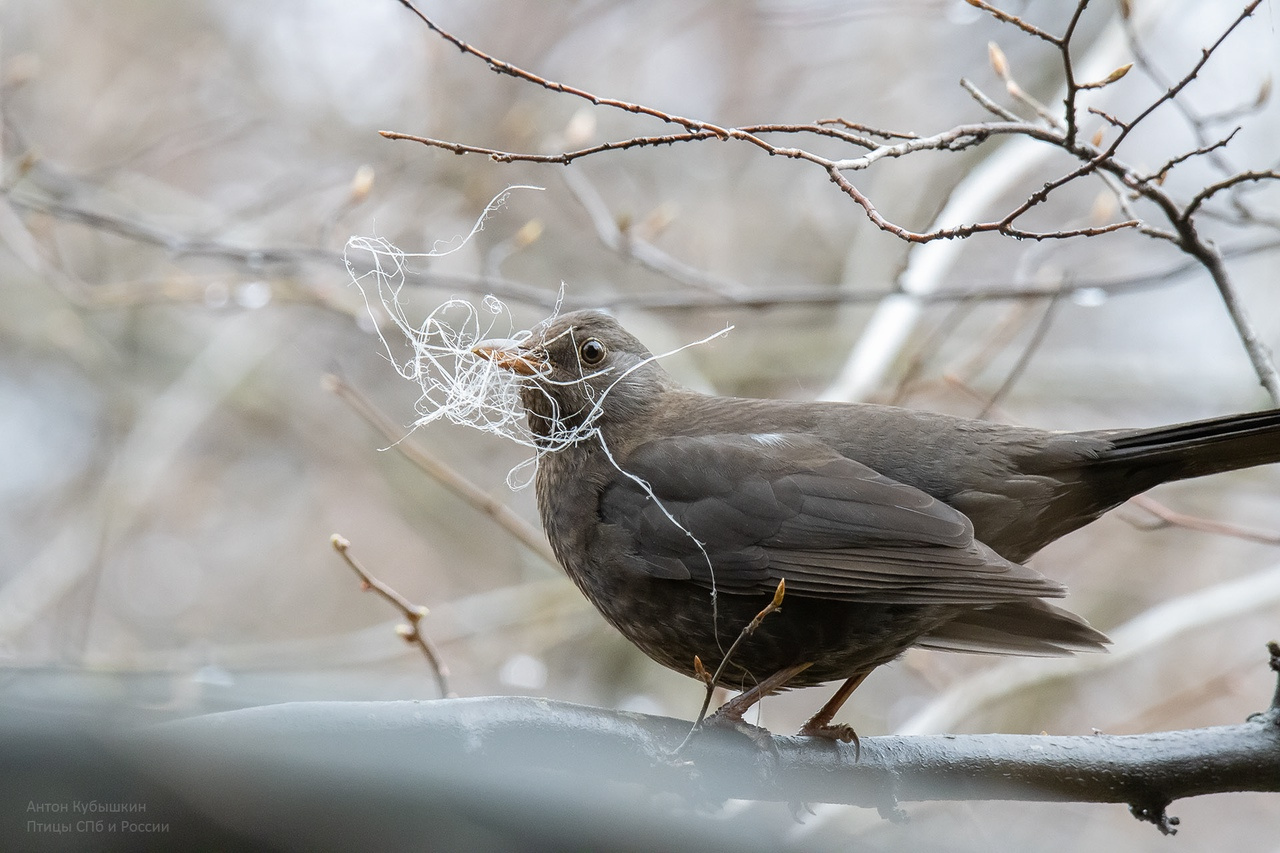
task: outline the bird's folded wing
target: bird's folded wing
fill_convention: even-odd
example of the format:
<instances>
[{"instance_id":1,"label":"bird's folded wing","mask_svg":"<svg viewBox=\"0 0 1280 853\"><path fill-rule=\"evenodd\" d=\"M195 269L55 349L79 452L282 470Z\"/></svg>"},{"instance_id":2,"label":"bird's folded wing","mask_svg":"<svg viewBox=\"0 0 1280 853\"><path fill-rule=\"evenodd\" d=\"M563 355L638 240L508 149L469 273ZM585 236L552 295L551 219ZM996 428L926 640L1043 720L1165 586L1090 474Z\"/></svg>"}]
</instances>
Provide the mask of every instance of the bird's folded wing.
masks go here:
<instances>
[{"instance_id":1,"label":"bird's folded wing","mask_svg":"<svg viewBox=\"0 0 1280 853\"><path fill-rule=\"evenodd\" d=\"M872 602L989 604L1031 597L1063 595L1063 588L1030 569L1006 560L973 538L973 527L963 514L922 491L894 481L839 454L818 439L802 435L731 435L662 438L639 446L621 462L622 470L603 494L599 509L601 521L621 532L629 545L626 563L634 570L658 577L692 580L729 592L770 592L785 577L788 595L807 595Z\"/></svg>"}]
</instances>

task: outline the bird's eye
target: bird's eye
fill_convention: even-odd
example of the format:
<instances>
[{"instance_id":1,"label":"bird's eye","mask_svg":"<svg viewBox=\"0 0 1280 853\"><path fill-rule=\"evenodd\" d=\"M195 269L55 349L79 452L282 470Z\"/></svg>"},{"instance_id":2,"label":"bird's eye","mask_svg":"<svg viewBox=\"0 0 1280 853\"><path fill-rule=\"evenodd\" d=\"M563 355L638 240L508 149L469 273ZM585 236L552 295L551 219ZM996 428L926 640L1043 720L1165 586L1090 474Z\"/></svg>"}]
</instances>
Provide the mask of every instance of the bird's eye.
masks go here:
<instances>
[{"instance_id":1,"label":"bird's eye","mask_svg":"<svg viewBox=\"0 0 1280 853\"><path fill-rule=\"evenodd\" d=\"M581 344L579 348L579 354L582 362L590 367L599 364L604 358L606 354L606 346L596 338L590 338Z\"/></svg>"}]
</instances>

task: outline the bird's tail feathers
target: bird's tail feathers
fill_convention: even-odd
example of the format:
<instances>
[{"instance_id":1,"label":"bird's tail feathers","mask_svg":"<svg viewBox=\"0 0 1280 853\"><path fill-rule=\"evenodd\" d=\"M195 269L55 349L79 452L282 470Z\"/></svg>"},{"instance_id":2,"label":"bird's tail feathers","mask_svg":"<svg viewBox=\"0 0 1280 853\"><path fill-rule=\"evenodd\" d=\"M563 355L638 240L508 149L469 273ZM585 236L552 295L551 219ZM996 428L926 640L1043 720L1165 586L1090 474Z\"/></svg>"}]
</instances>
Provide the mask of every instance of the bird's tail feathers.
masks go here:
<instances>
[{"instance_id":1,"label":"bird's tail feathers","mask_svg":"<svg viewBox=\"0 0 1280 853\"><path fill-rule=\"evenodd\" d=\"M1107 433L1113 445L1099 457L1095 464L1124 466L1136 463L1148 470L1163 468L1161 480L1197 477L1263 464L1280 462L1280 408L1266 411L1234 415L1156 428Z\"/></svg>"},{"instance_id":2,"label":"bird's tail feathers","mask_svg":"<svg viewBox=\"0 0 1280 853\"><path fill-rule=\"evenodd\" d=\"M1094 629L1082 618L1068 611L1038 599L1024 599L995 605L988 608L971 610L935 629L916 643L921 647L941 650L985 654L1014 655L1041 657L1058 657L1084 652L1101 652L1111 642L1106 636Z\"/></svg>"}]
</instances>

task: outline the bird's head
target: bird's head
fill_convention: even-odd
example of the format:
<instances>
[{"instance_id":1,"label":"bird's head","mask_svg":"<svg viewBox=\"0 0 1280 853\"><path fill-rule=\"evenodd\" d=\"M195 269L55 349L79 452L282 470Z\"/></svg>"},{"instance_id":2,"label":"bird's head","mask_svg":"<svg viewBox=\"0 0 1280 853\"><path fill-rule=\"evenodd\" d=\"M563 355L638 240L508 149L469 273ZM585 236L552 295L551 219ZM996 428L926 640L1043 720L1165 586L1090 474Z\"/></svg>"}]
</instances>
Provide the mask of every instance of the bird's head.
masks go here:
<instances>
[{"instance_id":1,"label":"bird's head","mask_svg":"<svg viewBox=\"0 0 1280 853\"><path fill-rule=\"evenodd\" d=\"M582 439L594 426L604 430L614 424L631 422L653 408L662 391L674 387L674 382L658 364L650 351L611 317L599 311L585 310L564 314L523 340L486 340L473 347L473 353L517 375L522 380L521 399L527 413L529 425L535 436L552 444Z\"/></svg>"}]
</instances>

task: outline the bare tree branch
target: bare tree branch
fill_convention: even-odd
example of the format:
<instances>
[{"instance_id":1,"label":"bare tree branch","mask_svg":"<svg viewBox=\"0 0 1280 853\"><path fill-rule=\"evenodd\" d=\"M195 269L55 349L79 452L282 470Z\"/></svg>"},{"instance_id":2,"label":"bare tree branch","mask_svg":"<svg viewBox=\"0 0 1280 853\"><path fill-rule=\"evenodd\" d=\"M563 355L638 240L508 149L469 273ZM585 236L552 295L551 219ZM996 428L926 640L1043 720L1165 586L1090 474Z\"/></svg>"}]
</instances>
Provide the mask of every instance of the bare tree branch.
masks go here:
<instances>
[{"instance_id":1,"label":"bare tree branch","mask_svg":"<svg viewBox=\"0 0 1280 853\"><path fill-rule=\"evenodd\" d=\"M1094 237L1125 229L1137 229L1152 237L1168 240L1201 263L1215 282L1259 379L1276 403L1280 405L1280 374L1234 289L1219 252L1198 233L1194 219L1201 206L1218 192L1252 181L1275 179L1277 173L1269 169L1238 173L1204 189L1185 204L1176 201L1149 178L1117 158L1118 149L1138 125L1162 105L1174 100L1191 83L1236 28L1255 11L1262 0L1251 0L1200 56L1187 72L1128 121L1106 115L1118 131L1104 148L1081 142L1077 137L1077 96L1080 91L1105 85L1125 75L1128 66L1121 66L1099 81L1076 81L1071 50L1075 31L1089 0L1078 0L1063 36L1055 36L981 0L970 2L994 17L1054 46L1061 55L1065 78L1064 121L1046 126L1017 121L962 125L928 137L878 134L894 144L874 144L868 135L843 140L867 150L857 158L830 159L802 148L776 146L761 138L761 134L784 132L791 134L820 133L832 120L805 125L761 125L727 128L653 108L599 96L585 90L554 82L491 56L447 32L405 0L399 0L431 29L464 52L484 60L492 69L553 91L568 93L596 104L650 116L685 128L686 133L663 136L640 136L553 155L515 153L386 131L385 136L410 139L457 153L482 153L496 160L564 163L607 151L711 139L746 141L774 156L810 162L824 169L831 181L855 202L876 227L909 242L922 243L968 237L980 233L996 233L1015 238L1037 240ZM960 151L1001 135L1017 135L1057 147L1080 161L1078 166L1045 183L998 219L919 232L889 219L844 173L866 169L880 159L900 157L924 150ZM1054 192L1084 177L1109 173L1132 192L1153 202L1170 222L1171 228L1161 228L1134 217L1098 226L1051 230L1029 230L1016 224L1022 217L1048 200ZM1011 115L969 84L965 88L990 111L1007 120ZM997 49L993 50L993 63L1012 91L1019 91ZM847 128L860 127L852 122L840 121Z\"/></svg>"},{"instance_id":2,"label":"bare tree branch","mask_svg":"<svg viewBox=\"0 0 1280 853\"><path fill-rule=\"evenodd\" d=\"M889 817L902 814L899 803L959 799L1125 803L1137 817L1171 835L1179 821L1166 811L1175 799L1232 791L1280 791L1280 706L1275 704L1243 724L1129 736L965 735L863 737L856 762L854 745L787 737L774 737L766 762L757 744L733 731L703 730L674 762L671 753L687 730L687 722L539 699L491 697L428 702L302 703L229 712L172 723L159 730L185 737L216 738L221 752L289 735L307 755L313 740L342 732L346 743L357 739L373 750L402 749L403 736L412 736L411 761L401 752L396 766L459 768L505 780L526 779L545 785L558 778L572 778L579 789L619 783L641 784L643 790L677 792L703 802L737 798L769 801L852 804L876 808ZM1280 649L1272 644L1273 669Z\"/></svg>"},{"instance_id":3,"label":"bare tree branch","mask_svg":"<svg viewBox=\"0 0 1280 853\"><path fill-rule=\"evenodd\" d=\"M411 141L459 154L479 154L487 156L495 162L525 162L567 165L579 159L604 152L626 150L634 148L663 146L681 142L700 141L708 139L723 139L719 135L708 131L641 137L605 143L581 149L554 154L515 153L392 131L383 130L378 133L386 139Z\"/></svg>"},{"instance_id":4,"label":"bare tree branch","mask_svg":"<svg viewBox=\"0 0 1280 853\"><path fill-rule=\"evenodd\" d=\"M1027 22L1018 16L1004 11L982 0L966 0L969 4L986 12L1002 22L1013 25L1024 32L1059 48L1063 45L1064 40Z\"/></svg>"},{"instance_id":5,"label":"bare tree branch","mask_svg":"<svg viewBox=\"0 0 1280 853\"><path fill-rule=\"evenodd\" d=\"M1055 47L1062 57L1066 88L1063 123L1049 127L1017 121L964 125L927 137L884 136L897 143L873 145L859 158L830 159L801 148L778 148L759 135L782 130L792 134L812 132L824 125L756 125L749 128L728 128L605 97L556 83L492 57L446 32L405 0L400 0L433 30L465 52L484 60L492 69L558 92L565 92L598 104L647 115L685 127L687 133L657 137L640 136L555 155L518 154L387 132L383 135L410 139L459 153L484 153L498 160L567 163L578 158L612 150L715 138L745 140L773 155L810 162L824 169L833 183L856 203L876 227L909 242L921 243L969 237L981 233L997 233L1020 239L1063 239L1098 236L1119 230L1137 228L1149 236L1169 240L1203 265L1214 281L1262 384L1280 405L1280 375L1236 293L1218 251L1198 233L1193 217L1215 193L1251 181L1275 179L1275 171L1244 172L1207 187L1185 204L1178 203L1150 179L1116 158L1117 150L1137 126L1162 105L1176 99L1236 28L1255 11L1261 0L1251 0L1183 76L1128 121L1107 117L1119 131L1104 148L1086 144L1077 139L1077 96L1081 90L1102 86L1123 76L1128 66L1117 68L1100 81L1082 83L1075 79L1071 51L1075 31L1089 0L1078 0L1063 36L1055 36L981 0L971 0L971 4ZM923 150L960 151L1001 135L1015 135L1042 141L1078 158L1080 165L1047 182L998 219L919 232L890 220L844 173L867 168L880 159L899 157ZM1019 219L1048 200L1055 191L1079 179L1108 172L1136 194L1154 202L1170 222L1171 229L1158 228L1135 217L1098 226L1052 230L1030 230L1016 225ZM1010 115L970 84L965 88L988 109L1006 120ZM999 74L1013 90L1018 90L997 48L991 56ZM845 141L867 148L873 142L865 136Z\"/></svg>"},{"instance_id":6,"label":"bare tree branch","mask_svg":"<svg viewBox=\"0 0 1280 853\"><path fill-rule=\"evenodd\" d=\"M421 620L430 613L425 606L415 605L390 586L371 575L351 553L349 540L335 533L331 538L331 545L360 579L362 588L366 591L373 591L396 608L407 620L406 624L399 626L398 632L405 641L416 645L420 648L433 671L441 695L447 698L456 697L448 685L449 672L438 651L427 635L421 629Z\"/></svg>"}]
</instances>

